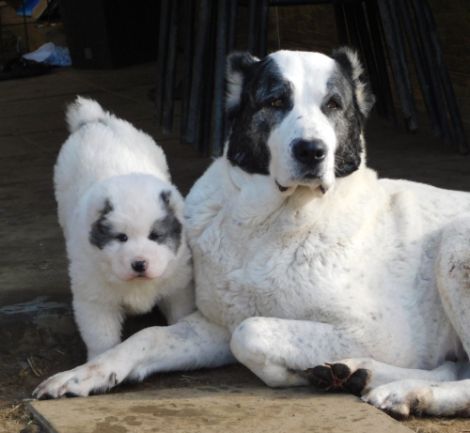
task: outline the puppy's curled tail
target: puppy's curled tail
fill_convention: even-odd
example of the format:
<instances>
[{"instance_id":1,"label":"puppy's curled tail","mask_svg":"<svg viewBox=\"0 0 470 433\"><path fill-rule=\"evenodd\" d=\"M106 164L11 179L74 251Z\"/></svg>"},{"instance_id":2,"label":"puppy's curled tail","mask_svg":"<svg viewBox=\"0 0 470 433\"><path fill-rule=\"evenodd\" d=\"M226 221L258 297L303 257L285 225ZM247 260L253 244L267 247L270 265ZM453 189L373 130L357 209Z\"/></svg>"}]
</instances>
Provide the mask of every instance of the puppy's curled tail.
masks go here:
<instances>
[{"instance_id":1,"label":"puppy's curled tail","mask_svg":"<svg viewBox=\"0 0 470 433\"><path fill-rule=\"evenodd\" d=\"M67 107L66 114L66 118L70 133L73 133L85 124L98 121L103 120L107 117L107 113L103 109L95 100L90 99L79 96L77 96L76 100Z\"/></svg>"}]
</instances>

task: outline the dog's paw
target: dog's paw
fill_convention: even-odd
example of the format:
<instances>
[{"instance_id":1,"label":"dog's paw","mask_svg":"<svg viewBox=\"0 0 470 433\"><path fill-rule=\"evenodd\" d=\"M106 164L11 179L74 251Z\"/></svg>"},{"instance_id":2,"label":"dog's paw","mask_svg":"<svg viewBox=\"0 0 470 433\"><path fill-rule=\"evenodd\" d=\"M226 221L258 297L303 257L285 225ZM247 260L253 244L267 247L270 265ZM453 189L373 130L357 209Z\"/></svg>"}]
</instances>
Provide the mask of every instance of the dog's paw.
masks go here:
<instances>
[{"instance_id":1,"label":"dog's paw","mask_svg":"<svg viewBox=\"0 0 470 433\"><path fill-rule=\"evenodd\" d=\"M355 395L361 395L370 379L370 373L368 369L360 368L353 370L344 363L327 364L321 365L305 370L303 374L313 386L328 391L342 391L351 393Z\"/></svg>"},{"instance_id":2,"label":"dog's paw","mask_svg":"<svg viewBox=\"0 0 470 433\"><path fill-rule=\"evenodd\" d=\"M430 387L422 386L414 381L398 381L376 387L362 397L362 400L386 412L397 419L403 419L408 417L413 414L418 415L426 414L432 402L433 396L432 391Z\"/></svg>"},{"instance_id":3,"label":"dog's paw","mask_svg":"<svg viewBox=\"0 0 470 433\"><path fill-rule=\"evenodd\" d=\"M87 396L92 393L99 393L104 392L115 386L120 382L117 377L116 373L104 367L106 365L95 363L88 363L74 369L54 375L42 382L33 392L33 397L39 399L45 399L78 396Z\"/></svg>"}]
</instances>

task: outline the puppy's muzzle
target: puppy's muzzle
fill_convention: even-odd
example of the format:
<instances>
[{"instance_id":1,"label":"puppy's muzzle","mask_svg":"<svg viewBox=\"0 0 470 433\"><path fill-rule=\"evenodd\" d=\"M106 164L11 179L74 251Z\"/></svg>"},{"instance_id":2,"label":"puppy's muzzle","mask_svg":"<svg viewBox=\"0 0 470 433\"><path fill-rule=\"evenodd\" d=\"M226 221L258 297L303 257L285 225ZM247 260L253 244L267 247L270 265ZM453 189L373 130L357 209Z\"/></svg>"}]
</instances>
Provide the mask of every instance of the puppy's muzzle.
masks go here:
<instances>
[{"instance_id":1,"label":"puppy's muzzle","mask_svg":"<svg viewBox=\"0 0 470 433\"><path fill-rule=\"evenodd\" d=\"M146 260L136 260L132 262L131 266L134 271L139 274L143 274L147 270L148 264Z\"/></svg>"}]
</instances>

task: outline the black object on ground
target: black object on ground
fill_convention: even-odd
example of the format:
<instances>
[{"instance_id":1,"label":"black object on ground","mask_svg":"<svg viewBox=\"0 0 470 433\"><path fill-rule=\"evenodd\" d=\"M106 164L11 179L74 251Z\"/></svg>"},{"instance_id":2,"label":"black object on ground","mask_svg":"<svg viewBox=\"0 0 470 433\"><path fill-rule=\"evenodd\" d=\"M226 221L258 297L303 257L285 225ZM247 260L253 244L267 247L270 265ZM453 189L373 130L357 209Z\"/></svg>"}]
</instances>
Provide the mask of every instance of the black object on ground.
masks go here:
<instances>
[{"instance_id":1,"label":"black object on ground","mask_svg":"<svg viewBox=\"0 0 470 433\"><path fill-rule=\"evenodd\" d=\"M40 63L20 58L15 59L11 60L0 66L0 81L13 79L26 78L45 74L51 71L52 66L44 63Z\"/></svg>"}]
</instances>

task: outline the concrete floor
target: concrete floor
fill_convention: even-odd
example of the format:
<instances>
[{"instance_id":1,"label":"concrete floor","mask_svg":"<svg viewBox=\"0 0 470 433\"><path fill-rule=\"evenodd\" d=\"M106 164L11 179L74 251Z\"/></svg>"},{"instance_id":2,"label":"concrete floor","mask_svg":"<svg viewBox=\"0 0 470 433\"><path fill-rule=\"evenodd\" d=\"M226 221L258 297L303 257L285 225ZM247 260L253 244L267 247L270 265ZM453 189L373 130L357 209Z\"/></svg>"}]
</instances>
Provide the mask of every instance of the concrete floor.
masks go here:
<instances>
[{"instance_id":1,"label":"concrete floor","mask_svg":"<svg viewBox=\"0 0 470 433\"><path fill-rule=\"evenodd\" d=\"M58 70L49 75L25 80L0 82L0 352L3 366L0 370L0 409L28 395L40 379L60 369L69 368L83 359L83 349L76 334L68 305L69 296L66 261L62 237L56 219L52 185L52 171L57 153L67 134L63 114L65 105L74 99L76 94L88 95L96 99L110 110L132 122L156 138L166 151L175 183L185 194L192 183L203 171L210 161L200 157L187 146L179 144L177 134L164 135L155 125L153 106L146 95L153 85L155 65L149 64L115 71L96 71ZM380 118L372 118L367 134L369 162L383 177L400 177L431 183L438 186L470 191L470 157L459 156L455 150L445 146L429 134L425 128L416 135L408 134ZM437 431L459 432L470 428L470 424L465 421L446 427L434 420L428 427L410 422L412 427L421 428L421 433ZM235 367L229 370L207 375L209 381L229 375L236 378L248 372ZM4 423L21 423L24 418L5 415ZM2 419L0 415L0 431L2 431ZM248 374L250 382L256 380Z\"/></svg>"}]
</instances>

